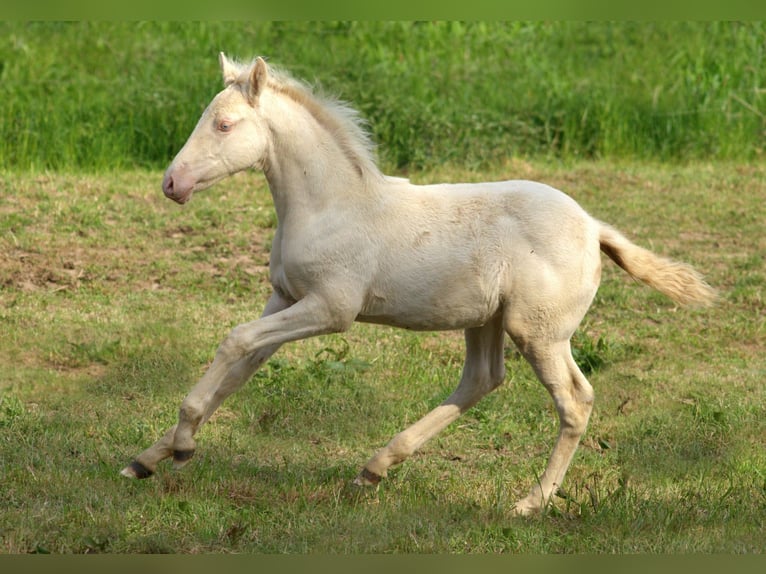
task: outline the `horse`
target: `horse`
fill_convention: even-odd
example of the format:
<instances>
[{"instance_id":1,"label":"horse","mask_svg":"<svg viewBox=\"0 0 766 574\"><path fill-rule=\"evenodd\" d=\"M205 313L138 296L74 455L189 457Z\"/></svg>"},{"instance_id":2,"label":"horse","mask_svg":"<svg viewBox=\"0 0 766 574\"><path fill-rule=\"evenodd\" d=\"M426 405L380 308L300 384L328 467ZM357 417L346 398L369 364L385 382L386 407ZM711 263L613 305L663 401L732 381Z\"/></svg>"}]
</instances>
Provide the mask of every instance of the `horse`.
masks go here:
<instances>
[{"instance_id":1,"label":"horse","mask_svg":"<svg viewBox=\"0 0 766 574\"><path fill-rule=\"evenodd\" d=\"M633 277L654 288L681 305L708 306L717 295L693 267L653 253L631 242L621 232L589 215L569 195L542 183L522 180L476 183L414 185L407 179L384 175L375 163L373 142L358 112L338 99L321 97L303 83L259 57L245 64L218 54L224 86L205 109L191 135L166 170L162 183L163 195L180 204L233 173L254 168L266 174L278 222L268 263L272 292L259 319L235 326L219 345L211 365L181 403L177 423L121 471L124 476L143 479L155 473L159 462L172 456L174 469L186 465L196 450L194 435L225 399L246 383L258 368L286 342L348 330L356 320L415 330L464 330L466 353L460 381L448 399L394 437L368 460L353 482L358 485L377 485L392 465L399 464L504 381L504 338L506 332L554 400L560 428L545 470L525 497L512 506L511 513L524 516L544 509L561 485L591 414L595 393L572 356L570 340L592 302L600 282L602 252Z\"/></svg>"}]
</instances>

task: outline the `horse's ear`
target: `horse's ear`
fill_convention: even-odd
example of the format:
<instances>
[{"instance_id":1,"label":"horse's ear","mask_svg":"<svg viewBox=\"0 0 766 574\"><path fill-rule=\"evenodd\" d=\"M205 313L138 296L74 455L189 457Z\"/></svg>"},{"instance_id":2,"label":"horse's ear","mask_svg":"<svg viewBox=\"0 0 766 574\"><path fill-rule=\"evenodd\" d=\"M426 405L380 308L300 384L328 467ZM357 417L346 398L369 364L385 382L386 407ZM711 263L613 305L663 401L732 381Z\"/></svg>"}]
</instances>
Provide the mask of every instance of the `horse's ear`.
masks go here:
<instances>
[{"instance_id":1,"label":"horse's ear","mask_svg":"<svg viewBox=\"0 0 766 574\"><path fill-rule=\"evenodd\" d=\"M221 68L224 84L226 86L228 86L234 82L238 77L239 71L227 58L223 52L219 52L219 63Z\"/></svg>"},{"instance_id":2,"label":"horse's ear","mask_svg":"<svg viewBox=\"0 0 766 574\"><path fill-rule=\"evenodd\" d=\"M262 57L258 57L255 61L252 68L250 76L248 95L251 104L254 104L262 90L264 89L268 80L268 67L265 61Z\"/></svg>"}]
</instances>

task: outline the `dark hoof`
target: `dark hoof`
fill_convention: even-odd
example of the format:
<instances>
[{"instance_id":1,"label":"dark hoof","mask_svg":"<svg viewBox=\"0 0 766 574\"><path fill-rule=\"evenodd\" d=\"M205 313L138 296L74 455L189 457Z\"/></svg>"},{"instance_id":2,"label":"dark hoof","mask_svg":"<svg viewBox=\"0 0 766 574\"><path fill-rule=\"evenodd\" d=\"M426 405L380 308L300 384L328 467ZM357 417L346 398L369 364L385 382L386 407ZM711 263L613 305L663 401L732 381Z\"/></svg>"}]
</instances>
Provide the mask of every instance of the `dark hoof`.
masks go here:
<instances>
[{"instance_id":1,"label":"dark hoof","mask_svg":"<svg viewBox=\"0 0 766 574\"><path fill-rule=\"evenodd\" d=\"M354 481L355 484L362 486L372 486L377 485L381 481L382 477L379 475L370 471L364 467Z\"/></svg>"},{"instance_id":2,"label":"dark hoof","mask_svg":"<svg viewBox=\"0 0 766 574\"><path fill-rule=\"evenodd\" d=\"M194 455L195 451L193 450L173 450L173 462L175 467L179 468L188 462Z\"/></svg>"},{"instance_id":3,"label":"dark hoof","mask_svg":"<svg viewBox=\"0 0 766 574\"><path fill-rule=\"evenodd\" d=\"M140 479L144 479L149 477L153 475L153 471L144 466L143 464L135 460L134 459L127 467L121 471L121 474L128 477Z\"/></svg>"}]
</instances>

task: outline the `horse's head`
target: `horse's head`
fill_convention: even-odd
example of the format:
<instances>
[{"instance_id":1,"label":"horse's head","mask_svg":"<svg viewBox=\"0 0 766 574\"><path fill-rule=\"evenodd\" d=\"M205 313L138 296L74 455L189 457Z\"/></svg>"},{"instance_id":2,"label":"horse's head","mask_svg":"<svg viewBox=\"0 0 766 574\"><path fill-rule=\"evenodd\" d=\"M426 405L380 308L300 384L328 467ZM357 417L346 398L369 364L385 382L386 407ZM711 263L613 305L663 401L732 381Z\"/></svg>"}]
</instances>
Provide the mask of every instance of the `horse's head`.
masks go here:
<instances>
[{"instance_id":1,"label":"horse's head","mask_svg":"<svg viewBox=\"0 0 766 574\"><path fill-rule=\"evenodd\" d=\"M251 167L262 167L268 144L268 131L259 113L258 104L259 96L268 82L268 66L262 58L258 58L251 66L241 66L229 61L222 52L219 57L225 88L215 96L204 112L186 143L166 170L162 185L164 193L167 197L181 204L188 202L194 191L204 189L228 176Z\"/></svg>"}]
</instances>

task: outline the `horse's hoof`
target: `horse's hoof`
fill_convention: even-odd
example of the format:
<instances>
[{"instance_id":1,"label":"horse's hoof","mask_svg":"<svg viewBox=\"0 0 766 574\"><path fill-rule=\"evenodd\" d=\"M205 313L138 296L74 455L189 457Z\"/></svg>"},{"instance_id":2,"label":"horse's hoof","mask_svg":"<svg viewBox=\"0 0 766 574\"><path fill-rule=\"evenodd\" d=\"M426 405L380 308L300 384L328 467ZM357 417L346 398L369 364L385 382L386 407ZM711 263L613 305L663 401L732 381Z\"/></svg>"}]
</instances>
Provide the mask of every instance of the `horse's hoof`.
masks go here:
<instances>
[{"instance_id":1,"label":"horse's hoof","mask_svg":"<svg viewBox=\"0 0 766 574\"><path fill-rule=\"evenodd\" d=\"M525 507L516 505L512 508L511 513L512 516L521 517L527 517L531 516L536 513L539 509Z\"/></svg>"},{"instance_id":2,"label":"horse's hoof","mask_svg":"<svg viewBox=\"0 0 766 574\"><path fill-rule=\"evenodd\" d=\"M141 463L136 460L134 460L120 472L121 475L129 478L144 479L150 477L153 473L153 471L149 469Z\"/></svg>"},{"instance_id":3,"label":"horse's hoof","mask_svg":"<svg viewBox=\"0 0 766 574\"><path fill-rule=\"evenodd\" d=\"M375 486L381 481L382 477L379 475L370 471L366 468L364 468L355 479L353 483L359 486Z\"/></svg>"},{"instance_id":4,"label":"horse's hoof","mask_svg":"<svg viewBox=\"0 0 766 574\"><path fill-rule=\"evenodd\" d=\"M512 515L522 517L527 517L532 516L541 512L542 508L539 503L530 502L529 500L523 499L515 504L511 511Z\"/></svg>"},{"instance_id":5,"label":"horse's hoof","mask_svg":"<svg viewBox=\"0 0 766 574\"><path fill-rule=\"evenodd\" d=\"M177 470L185 466L194 455L195 451L194 449L190 450L173 450L173 468Z\"/></svg>"}]
</instances>

